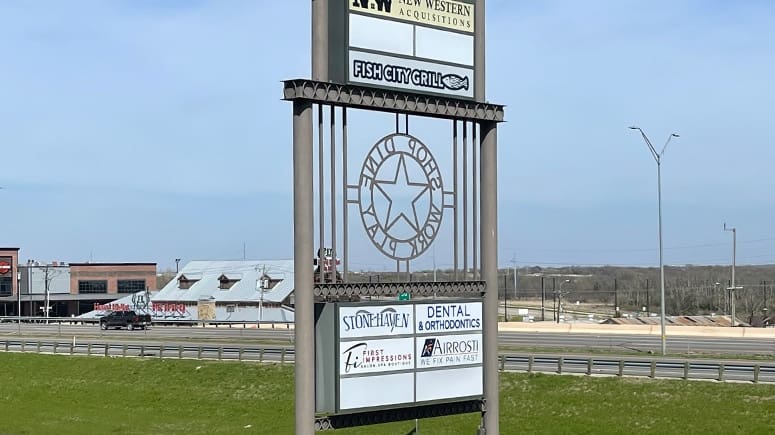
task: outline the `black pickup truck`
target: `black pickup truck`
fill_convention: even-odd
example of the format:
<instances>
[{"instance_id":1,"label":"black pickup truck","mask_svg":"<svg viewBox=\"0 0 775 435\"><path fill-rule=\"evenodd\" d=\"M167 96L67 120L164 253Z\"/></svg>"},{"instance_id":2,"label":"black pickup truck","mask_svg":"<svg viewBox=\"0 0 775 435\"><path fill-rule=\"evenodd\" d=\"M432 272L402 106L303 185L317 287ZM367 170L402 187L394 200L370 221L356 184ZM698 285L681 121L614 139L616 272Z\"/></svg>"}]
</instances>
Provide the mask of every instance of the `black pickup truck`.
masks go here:
<instances>
[{"instance_id":1,"label":"black pickup truck","mask_svg":"<svg viewBox=\"0 0 775 435\"><path fill-rule=\"evenodd\" d=\"M147 314L138 314L133 311L113 311L100 318L100 327L103 331L109 328L114 328L119 329L124 327L131 331L136 328L144 329L151 325L151 316Z\"/></svg>"}]
</instances>

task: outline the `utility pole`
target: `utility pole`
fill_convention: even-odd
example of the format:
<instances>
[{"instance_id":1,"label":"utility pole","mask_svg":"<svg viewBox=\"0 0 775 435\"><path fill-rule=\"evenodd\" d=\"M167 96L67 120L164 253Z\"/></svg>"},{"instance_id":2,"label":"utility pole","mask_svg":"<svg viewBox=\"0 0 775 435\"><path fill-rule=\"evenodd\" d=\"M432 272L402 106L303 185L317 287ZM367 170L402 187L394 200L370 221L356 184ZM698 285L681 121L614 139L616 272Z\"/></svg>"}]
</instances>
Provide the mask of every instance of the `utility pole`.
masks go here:
<instances>
[{"instance_id":1,"label":"utility pole","mask_svg":"<svg viewBox=\"0 0 775 435\"><path fill-rule=\"evenodd\" d=\"M570 278L560 282L559 292L558 293L557 314L557 323L560 323L560 316L562 312L562 298L563 294L562 287L564 283L569 283L571 282Z\"/></svg>"},{"instance_id":2,"label":"utility pole","mask_svg":"<svg viewBox=\"0 0 775 435\"><path fill-rule=\"evenodd\" d=\"M17 263L17 299L18 303L17 312L17 322L20 328L21 322L21 282L22 274L23 273L18 270L18 260ZM766 300L766 295L765 298Z\"/></svg>"},{"instance_id":3,"label":"utility pole","mask_svg":"<svg viewBox=\"0 0 775 435\"><path fill-rule=\"evenodd\" d=\"M541 280L541 320L545 322L545 285L544 278L542 275Z\"/></svg>"},{"instance_id":4,"label":"utility pole","mask_svg":"<svg viewBox=\"0 0 775 435\"><path fill-rule=\"evenodd\" d=\"M619 313L620 309L618 301L618 282L616 278L614 279L614 283L615 303L614 301L615 307L615 316L619 318Z\"/></svg>"},{"instance_id":5,"label":"utility pole","mask_svg":"<svg viewBox=\"0 0 775 435\"><path fill-rule=\"evenodd\" d=\"M29 317L34 317L35 315L34 308L34 304L31 291L32 287L32 272L33 260L29 258L28 263L27 273L28 277L27 282L27 290L29 302Z\"/></svg>"},{"instance_id":6,"label":"utility pole","mask_svg":"<svg viewBox=\"0 0 775 435\"><path fill-rule=\"evenodd\" d=\"M737 289L735 279L736 255L736 227L728 228L725 222L724 225L724 231L731 231L733 236L732 264L732 270L730 292L730 300L731 322L731 326L736 326L735 299L735 290Z\"/></svg>"},{"instance_id":7,"label":"utility pole","mask_svg":"<svg viewBox=\"0 0 775 435\"><path fill-rule=\"evenodd\" d=\"M648 316L650 316L650 294L649 283L649 279L646 279L646 311Z\"/></svg>"},{"instance_id":8,"label":"utility pole","mask_svg":"<svg viewBox=\"0 0 775 435\"><path fill-rule=\"evenodd\" d=\"M45 298L44 311L44 315L46 319L45 323L48 324L49 312L50 309L49 304L49 265L46 263L44 271L44 280Z\"/></svg>"},{"instance_id":9,"label":"utility pole","mask_svg":"<svg viewBox=\"0 0 775 435\"><path fill-rule=\"evenodd\" d=\"M517 291L518 286L517 265L516 261L515 260L513 269L514 273L514 296L515 300L516 300L518 296Z\"/></svg>"},{"instance_id":10,"label":"utility pole","mask_svg":"<svg viewBox=\"0 0 775 435\"><path fill-rule=\"evenodd\" d=\"M504 322L508 322L507 305L507 278L508 278L506 273L504 273Z\"/></svg>"},{"instance_id":11,"label":"utility pole","mask_svg":"<svg viewBox=\"0 0 775 435\"><path fill-rule=\"evenodd\" d=\"M261 275L257 279L257 288L260 292L259 305L259 328L263 318L262 314L263 306L264 292L268 289L269 285L268 279L266 276L266 266L264 265L262 269ZM254 270L258 271L258 265L256 265Z\"/></svg>"},{"instance_id":12,"label":"utility pole","mask_svg":"<svg viewBox=\"0 0 775 435\"><path fill-rule=\"evenodd\" d=\"M557 313L556 300L557 296L556 287L556 279L554 276L552 279L552 284L553 288L552 292L553 298L553 320L555 320L558 324L559 322L559 318Z\"/></svg>"}]
</instances>

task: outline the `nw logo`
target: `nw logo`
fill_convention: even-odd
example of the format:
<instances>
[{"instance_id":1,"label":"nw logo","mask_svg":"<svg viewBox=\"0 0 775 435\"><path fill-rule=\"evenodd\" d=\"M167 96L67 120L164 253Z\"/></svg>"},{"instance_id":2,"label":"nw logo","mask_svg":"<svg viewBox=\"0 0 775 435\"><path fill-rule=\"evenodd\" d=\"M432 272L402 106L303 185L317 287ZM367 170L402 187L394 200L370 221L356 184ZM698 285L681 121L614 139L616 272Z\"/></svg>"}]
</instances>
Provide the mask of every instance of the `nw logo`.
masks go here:
<instances>
[{"instance_id":1,"label":"nw logo","mask_svg":"<svg viewBox=\"0 0 775 435\"><path fill-rule=\"evenodd\" d=\"M384 11L388 13L391 13L392 0L373 0L376 5L376 9L379 11ZM369 9L370 5L370 0L353 0L353 7L360 7L365 9ZM374 9L374 5L372 3L371 8Z\"/></svg>"}]
</instances>

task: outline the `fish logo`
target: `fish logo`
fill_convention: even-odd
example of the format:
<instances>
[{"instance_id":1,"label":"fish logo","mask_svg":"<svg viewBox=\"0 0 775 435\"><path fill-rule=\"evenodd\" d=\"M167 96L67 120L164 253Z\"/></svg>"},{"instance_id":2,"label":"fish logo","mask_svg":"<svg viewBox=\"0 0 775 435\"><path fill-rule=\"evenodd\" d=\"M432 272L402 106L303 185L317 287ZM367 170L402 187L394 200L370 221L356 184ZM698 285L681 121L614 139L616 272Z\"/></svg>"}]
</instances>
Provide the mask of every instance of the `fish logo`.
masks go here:
<instances>
[{"instance_id":1,"label":"fish logo","mask_svg":"<svg viewBox=\"0 0 775 435\"><path fill-rule=\"evenodd\" d=\"M446 88L454 91L461 90L469 90L469 81L468 77L462 77L458 75L454 74L445 74L441 79L441 81Z\"/></svg>"}]
</instances>

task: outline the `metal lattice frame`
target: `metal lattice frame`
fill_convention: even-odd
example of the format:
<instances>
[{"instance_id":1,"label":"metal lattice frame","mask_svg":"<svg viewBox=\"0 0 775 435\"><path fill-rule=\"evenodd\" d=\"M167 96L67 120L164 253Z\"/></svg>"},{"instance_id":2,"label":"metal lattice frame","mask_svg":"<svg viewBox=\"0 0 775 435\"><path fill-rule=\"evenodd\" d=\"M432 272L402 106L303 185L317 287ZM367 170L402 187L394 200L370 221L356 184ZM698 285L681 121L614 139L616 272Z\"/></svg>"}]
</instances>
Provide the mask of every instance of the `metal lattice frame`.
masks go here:
<instances>
[{"instance_id":1,"label":"metal lattice frame","mask_svg":"<svg viewBox=\"0 0 775 435\"><path fill-rule=\"evenodd\" d=\"M284 80L283 99L288 101L305 100L313 103L405 114L470 121L474 122L481 121L504 122L504 105L499 105L451 98L422 95L399 91L395 91L352 85L341 84L304 79Z\"/></svg>"},{"instance_id":2,"label":"metal lattice frame","mask_svg":"<svg viewBox=\"0 0 775 435\"><path fill-rule=\"evenodd\" d=\"M374 411L359 413L317 417L315 421L315 431L321 431L368 425L423 418L427 418L452 415L464 413L482 412L486 411L485 400L470 400L452 403L426 405L417 407Z\"/></svg>"},{"instance_id":3,"label":"metal lattice frame","mask_svg":"<svg viewBox=\"0 0 775 435\"><path fill-rule=\"evenodd\" d=\"M485 291L485 281L456 281L454 282L403 282L381 283L315 283L314 292L315 297L324 297L375 296L395 296L409 288L413 296L421 297L442 296L481 296Z\"/></svg>"}]
</instances>

